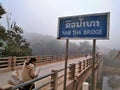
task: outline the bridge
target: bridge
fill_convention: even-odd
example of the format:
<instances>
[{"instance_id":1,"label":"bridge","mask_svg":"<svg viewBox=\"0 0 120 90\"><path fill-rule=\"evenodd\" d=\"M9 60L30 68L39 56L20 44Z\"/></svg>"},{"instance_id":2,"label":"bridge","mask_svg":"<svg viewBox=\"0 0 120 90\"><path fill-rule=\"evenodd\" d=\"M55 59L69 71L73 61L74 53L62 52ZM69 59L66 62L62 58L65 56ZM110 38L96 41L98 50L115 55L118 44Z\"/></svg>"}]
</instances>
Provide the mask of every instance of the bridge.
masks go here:
<instances>
[{"instance_id":1,"label":"bridge","mask_svg":"<svg viewBox=\"0 0 120 90\"><path fill-rule=\"evenodd\" d=\"M93 65L92 60L94 59L90 56L84 57L81 55L70 55L69 58L69 63L67 67L67 77L66 86L66 90L82 90L83 83L86 82L89 84L89 89L87 90L93 90L92 87L95 90L100 90L102 86L102 63L103 59L101 55L96 55L95 64L93 68L92 63ZM35 82L36 88L32 90L63 90L64 80L64 69L65 71L64 64L64 55L51 56L45 55L47 56L31 56L31 57L35 57L37 58L37 62L38 66L41 66L41 71L40 76L34 79L20 84L16 86L13 86L7 83L0 85L0 90L15 90L28 84ZM22 65L24 61L24 60L28 60L30 57L9 57L5 58L1 58L0 60L1 60L0 62L4 64L0 64L0 69L0 73L4 73L12 70L16 68L16 64L18 64ZM92 76L94 72L94 79ZM94 71L93 73L93 69L94 67ZM93 82L92 80L94 80L94 83ZM95 85L92 85L93 84Z\"/></svg>"}]
</instances>

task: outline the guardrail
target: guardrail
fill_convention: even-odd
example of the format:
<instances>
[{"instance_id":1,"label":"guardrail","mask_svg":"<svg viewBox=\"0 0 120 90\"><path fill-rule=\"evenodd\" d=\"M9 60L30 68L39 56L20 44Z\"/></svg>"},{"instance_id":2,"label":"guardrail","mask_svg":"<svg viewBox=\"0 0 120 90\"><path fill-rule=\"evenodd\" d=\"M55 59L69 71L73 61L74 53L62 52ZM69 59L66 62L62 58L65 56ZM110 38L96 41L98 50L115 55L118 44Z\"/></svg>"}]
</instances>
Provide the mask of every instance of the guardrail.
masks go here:
<instances>
[{"instance_id":1,"label":"guardrail","mask_svg":"<svg viewBox=\"0 0 120 90\"><path fill-rule=\"evenodd\" d=\"M37 60L38 64L45 64L49 63L56 62L64 60L64 55L43 55L39 56L31 56L19 57L15 57L17 56L11 57L12 56L8 57L0 58L0 72L1 72L7 71L14 70L17 64L22 65L23 65L23 64L25 60L29 60L31 57L35 57ZM69 58L70 59L80 57L83 55L70 55Z\"/></svg>"},{"instance_id":2,"label":"guardrail","mask_svg":"<svg viewBox=\"0 0 120 90\"><path fill-rule=\"evenodd\" d=\"M64 67L63 69L57 70L52 70L51 73L48 74L44 76L39 77L34 79L20 84L12 88L11 86L11 90L15 90L21 87L23 87L27 85L35 82L36 84L39 83L35 89L32 90L64 90L62 89L64 80L63 77L64 79ZM68 69L67 72L68 70L67 75L67 85L68 87L70 83L74 81L77 76L77 75L81 73L81 74L85 72L85 70L89 68L90 66L91 68L91 64L92 58L87 59L82 61L77 62L79 63L70 64L67 68ZM73 89L71 88L71 90L75 90ZM45 83L42 82L46 81L45 82ZM68 88L67 90L69 90Z\"/></svg>"},{"instance_id":3,"label":"guardrail","mask_svg":"<svg viewBox=\"0 0 120 90\"><path fill-rule=\"evenodd\" d=\"M62 87L63 89L64 79L64 67L63 69L57 70L52 70L51 73L45 75L34 79L29 81L25 82L13 87L14 86L6 85L6 87L2 86L0 86L0 90L15 90L21 87L23 87L29 84L34 83L35 83L37 87L34 89L31 90L63 90ZM90 75L92 72L92 58L88 58L88 59L81 61L80 61L77 63L70 64L67 68L67 81L66 86L67 84L66 88L68 88L65 90L78 90L82 87L82 83L87 80L87 79ZM101 56L97 56L96 59L95 64L96 62L94 69L97 69L102 60L102 57Z\"/></svg>"}]
</instances>

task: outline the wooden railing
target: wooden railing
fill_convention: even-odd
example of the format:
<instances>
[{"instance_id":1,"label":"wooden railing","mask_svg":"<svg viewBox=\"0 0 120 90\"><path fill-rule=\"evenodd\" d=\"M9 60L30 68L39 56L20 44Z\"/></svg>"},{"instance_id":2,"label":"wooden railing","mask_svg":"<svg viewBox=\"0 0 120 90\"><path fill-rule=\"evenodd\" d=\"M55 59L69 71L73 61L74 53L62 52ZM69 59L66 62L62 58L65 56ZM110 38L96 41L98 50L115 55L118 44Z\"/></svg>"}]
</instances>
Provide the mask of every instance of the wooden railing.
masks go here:
<instances>
[{"instance_id":1,"label":"wooden railing","mask_svg":"<svg viewBox=\"0 0 120 90\"><path fill-rule=\"evenodd\" d=\"M64 55L43 55L39 56L31 56L19 57L15 57L17 56L11 57L12 56L8 57L0 58L0 72L8 71L13 70L14 70L17 64L20 65L22 65L23 64L25 60L29 60L31 57L35 57L37 60L38 64L45 64L54 62L63 61L64 59ZM80 57L83 55L71 55L70 54L69 59L78 58L76 57Z\"/></svg>"},{"instance_id":2,"label":"wooden railing","mask_svg":"<svg viewBox=\"0 0 120 90\"><path fill-rule=\"evenodd\" d=\"M48 74L34 79L18 85L18 86L13 87L12 86L10 90L15 90L20 87L22 87L28 84L35 82L37 84L38 84L36 88L32 90L63 90L62 87L63 89L64 77L64 67L63 69L57 70L52 70L51 73ZM66 68L68 69L67 72L68 70L67 75L67 83L68 87L71 81L72 82L74 80L78 73L84 72L85 69L91 66L91 58L84 60L79 62L75 64L71 64Z\"/></svg>"},{"instance_id":3,"label":"wooden railing","mask_svg":"<svg viewBox=\"0 0 120 90\"><path fill-rule=\"evenodd\" d=\"M64 78L64 67L63 69L57 70L52 70L51 73L45 75L34 79L20 84L14 87L7 84L6 87L0 86L0 90L2 89L3 90L15 90L21 87L23 87L27 85L35 82L37 87L34 89L32 90L63 90ZM66 90L80 90L81 86L82 88L82 83L88 79L88 76L89 78L92 72L92 58L90 58L92 57L88 58L82 61L77 62L79 63L74 63L70 64L67 68L68 69L67 72L68 70L67 75L67 83ZM97 70L97 69L100 65L100 64L102 61L102 56L97 56L96 59L95 65L94 69ZM100 76L95 77L97 78ZM97 84L97 79L96 82Z\"/></svg>"}]
</instances>

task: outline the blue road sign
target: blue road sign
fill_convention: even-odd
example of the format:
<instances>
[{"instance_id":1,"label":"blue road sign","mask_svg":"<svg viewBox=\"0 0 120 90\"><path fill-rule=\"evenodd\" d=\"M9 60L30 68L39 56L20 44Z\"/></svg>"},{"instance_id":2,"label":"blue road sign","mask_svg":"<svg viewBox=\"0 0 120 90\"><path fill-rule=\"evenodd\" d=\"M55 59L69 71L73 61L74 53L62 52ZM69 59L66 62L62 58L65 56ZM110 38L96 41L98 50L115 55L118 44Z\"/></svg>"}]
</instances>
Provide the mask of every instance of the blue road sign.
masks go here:
<instances>
[{"instance_id":1,"label":"blue road sign","mask_svg":"<svg viewBox=\"0 0 120 90\"><path fill-rule=\"evenodd\" d=\"M77 16L61 17L59 18L58 23L58 39L77 39L75 38L80 39L109 39L109 27L110 17L110 13L97 13L97 14L81 15Z\"/></svg>"}]
</instances>

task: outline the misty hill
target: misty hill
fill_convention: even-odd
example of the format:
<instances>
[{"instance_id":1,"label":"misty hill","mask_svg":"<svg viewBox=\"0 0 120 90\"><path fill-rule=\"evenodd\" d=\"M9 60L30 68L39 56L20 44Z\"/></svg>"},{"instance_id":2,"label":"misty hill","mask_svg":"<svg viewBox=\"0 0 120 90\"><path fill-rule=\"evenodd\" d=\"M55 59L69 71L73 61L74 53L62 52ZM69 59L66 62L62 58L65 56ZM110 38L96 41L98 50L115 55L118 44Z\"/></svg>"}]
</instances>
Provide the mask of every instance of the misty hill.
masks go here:
<instances>
[{"instance_id":1,"label":"misty hill","mask_svg":"<svg viewBox=\"0 0 120 90\"><path fill-rule=\"evenodd\" d=\"M32 49L33 56L34 55L58 55L65 54L65 48L66 40L57 40L57 38L52 36L46 35L42 35L38 33L25 33L24 36L27 40L29 43L30 41L30 46ZM87 41L83 41L85 42L80 42L79 45L74 42L69 42L69 54L83 54L88 53L90 54L92 49L90 48L92 48L89 42Z\"/></svg>"},{"instance_id":2,"label":"misty hill","mask_svg":"<svg viewBox=\"0 0 120 90\"><path fill-rule=\"evenodd\" d=\"M59 40L55 37L47 35L43 35L39 33L24 33L24 37L26 38L29 43L30 41L30 45L32 49L33 55L47 55L45 54L49 55L64 54L65 50L65 42L67 41L63 40ZM83 53L81 54L87 53L85 52L91 53L92 48L92 44L91 46L90 42L87 41L79 42L79 44L75 42L70 41L69 46L69 53L74 54ZM100 52L104 53L105 55L107 52L107 55L110 50L109 48L102 46L98 46L100 50Z\"/></svg>"},{"instance_id":3,"label":"misty hill","mask_svg":"<svg viewBox=\"0 0 120 90\"><path fill-rule=\"evenodd\" d=\"M47 35L43 35L39 33L25 33L24 36L27 40L28 41L32 44L36 42L41 42L39 41L43 42L41 41L48 42L51 40L55 40L55 37L54 37Z\"/></svg>"},{"instance_id":4,"label":"misty hill","mask_svg":"<svg viewBox=\"0 0 120 90\"><path fill-rule=\"evenodd\" d=\"M32 49L33 53L33 55L46 55L47 54L48 55L61 54L65 53L63 52L64 50L64 42L60 40L58 40L54 37L46 35L42 35L38 33L25 33L24 36L27 40L29 43L30 41L30 45Z\"/></svg>"}]
</instances>

